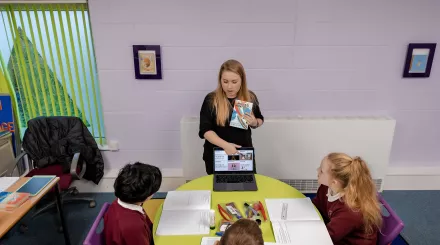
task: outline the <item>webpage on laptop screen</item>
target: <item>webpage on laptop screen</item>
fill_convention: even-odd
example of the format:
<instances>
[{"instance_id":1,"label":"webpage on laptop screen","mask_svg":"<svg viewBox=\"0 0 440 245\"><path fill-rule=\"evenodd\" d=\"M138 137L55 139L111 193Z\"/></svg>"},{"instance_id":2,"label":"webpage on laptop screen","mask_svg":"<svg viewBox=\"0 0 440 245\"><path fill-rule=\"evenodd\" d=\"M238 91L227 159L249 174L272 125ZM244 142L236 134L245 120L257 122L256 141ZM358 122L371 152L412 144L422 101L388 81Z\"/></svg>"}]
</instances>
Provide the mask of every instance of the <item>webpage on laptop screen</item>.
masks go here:
<instances>
[{"instance_id":1,"label":"webpage on laptop screen","mask_svg":"<svg viewBox=\"0 0 440 245\"><path fill-rule=\"evenodd\" d=\"M253 171L253 150L238 150L238 154L234 155L227 155L225 151L217 150L215 153L215 157L214 161L215 167L215 171Z\"/></svg>"}]
</instances>

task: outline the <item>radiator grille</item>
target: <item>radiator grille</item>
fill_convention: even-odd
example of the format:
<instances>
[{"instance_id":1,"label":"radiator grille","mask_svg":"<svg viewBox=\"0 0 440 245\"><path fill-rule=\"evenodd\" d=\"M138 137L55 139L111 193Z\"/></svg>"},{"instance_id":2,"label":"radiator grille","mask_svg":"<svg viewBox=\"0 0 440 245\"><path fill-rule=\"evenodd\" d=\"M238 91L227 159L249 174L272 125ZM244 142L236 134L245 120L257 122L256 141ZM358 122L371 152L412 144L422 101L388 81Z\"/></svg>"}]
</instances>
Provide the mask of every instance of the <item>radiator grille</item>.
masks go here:
<instances>
[{"instance_id":1,"label":"radiator grille","mask_svg":"<svg viewBox=\"0 0 440 245\"><path fill-rule=\"evenodd\" d=\"M317 190L319 186L317 180L307 179L281 179L279 180L297 189L298 191L308 193L315 193Z\"/></svg>"},{"instance_id":2,"label":"radiator grille","mask_svg":"<svg viewBox=\"0 0 440 245\"><path fill-rule=\"evenodd\" d=\"M295 188L299 191L305 193L316 193L317 190L319 186L317 180L313 179L281 179L279 180ZM381 191L382 181L382 179L374 179L373 181L375 182L376 188L379 191Z\"/></svg>"}]
</instances>

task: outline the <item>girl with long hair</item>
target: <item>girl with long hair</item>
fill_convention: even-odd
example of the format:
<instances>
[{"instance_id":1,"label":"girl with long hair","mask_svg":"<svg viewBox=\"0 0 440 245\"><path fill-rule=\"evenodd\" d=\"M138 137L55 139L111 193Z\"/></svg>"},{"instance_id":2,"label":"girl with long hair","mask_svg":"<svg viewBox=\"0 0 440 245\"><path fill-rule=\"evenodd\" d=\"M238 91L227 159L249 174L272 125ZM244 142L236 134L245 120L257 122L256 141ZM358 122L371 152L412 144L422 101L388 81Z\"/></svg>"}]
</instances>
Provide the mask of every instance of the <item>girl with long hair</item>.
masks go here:
<instances>
[{"instance_id":1,"label":"girl with long hair","mask_svg":"<svg viewBox=\"0 0 440 245\"><path fill-rule=\"evenodd\" d=\"M335 245L340 244L376 245L377 239L377 234L381 227L382 219L380 204L378 200L376 188L367 165L365 161L359 157L353 158L346 154L342 153L329 153L322 161L318 170L318 182L320 185L317 195L313 200L314 204L320 212L326 224L329 233Z\"/></svg>"}]
</instances>

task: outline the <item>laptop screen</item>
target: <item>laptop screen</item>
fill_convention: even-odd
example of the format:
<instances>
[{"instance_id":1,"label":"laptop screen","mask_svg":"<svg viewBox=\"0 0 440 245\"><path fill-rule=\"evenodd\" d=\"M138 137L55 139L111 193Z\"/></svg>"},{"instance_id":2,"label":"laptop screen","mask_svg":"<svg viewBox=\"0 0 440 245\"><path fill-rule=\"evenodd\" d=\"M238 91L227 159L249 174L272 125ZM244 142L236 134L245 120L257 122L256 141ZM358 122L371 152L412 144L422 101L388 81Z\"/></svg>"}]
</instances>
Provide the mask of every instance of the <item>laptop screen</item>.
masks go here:
<instances>
[{"instance_id":1,"label":"laptop screen","mask_svg":"<svg viewBox=\"0 0 440 245\"><path fill-rule=\"evenodd\" d=\"M254 149L238 149L238 154L234 155L227 155L225 151L219 149L214 151L214 171L217 172L222 171L220 172L235 171L233 172L240 171L253 171L253 167Z\"/></svg>"}]
</instances>

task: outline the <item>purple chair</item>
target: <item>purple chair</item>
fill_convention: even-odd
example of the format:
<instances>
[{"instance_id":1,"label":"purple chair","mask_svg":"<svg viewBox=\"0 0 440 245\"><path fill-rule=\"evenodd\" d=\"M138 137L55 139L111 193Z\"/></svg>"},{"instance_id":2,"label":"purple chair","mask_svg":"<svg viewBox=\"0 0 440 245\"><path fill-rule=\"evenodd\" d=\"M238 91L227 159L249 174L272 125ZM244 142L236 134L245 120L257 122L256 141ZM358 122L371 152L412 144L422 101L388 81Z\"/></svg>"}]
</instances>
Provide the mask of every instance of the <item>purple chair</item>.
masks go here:
<instances>
[{"instance_id":1,"label":"purple chair","mask_svg":"<svg viewBox=\"0 0 440 245\"><path fill-rule=\"evenodd\" d=\"M383 222L382 227L379 233L378 234L378 245L386 245L391 244L392 241L397 238L400 233L404 227L404 223L403 222L398 216L391 208L389 205L383 198L379 193L378 195L379 201L383 204L384 208L388 211L389 215L390 216L386 216L382 215L383 219Z\"/></svg>"},{"instance_id":2,"label":"purple chair","mask_svg":"<svg viewBox=\"0 0 440 245\"><path fill-rule=\"evenodd\" d=\"M106 202L102 207L91 228L89 231L87 236L83 243L83 245L105 245L104 237L103 232L97 234L97 230L100 223L108 209L110 205L110 204Z\"/></svg>"}]
</instances>

